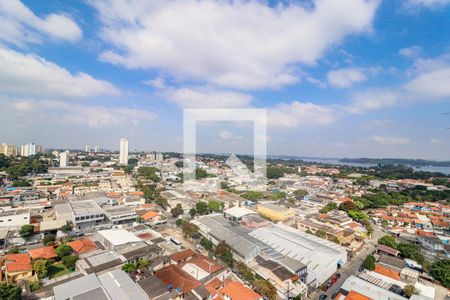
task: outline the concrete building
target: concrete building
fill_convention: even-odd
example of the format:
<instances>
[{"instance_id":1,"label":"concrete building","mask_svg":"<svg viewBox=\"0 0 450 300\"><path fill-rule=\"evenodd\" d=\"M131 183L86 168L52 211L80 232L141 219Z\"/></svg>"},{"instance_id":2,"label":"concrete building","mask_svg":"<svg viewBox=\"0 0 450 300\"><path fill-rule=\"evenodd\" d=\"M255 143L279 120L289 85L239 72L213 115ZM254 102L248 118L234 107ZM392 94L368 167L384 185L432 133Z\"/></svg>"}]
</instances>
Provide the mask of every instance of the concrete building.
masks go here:
<instances>
[{"instance_id":1,"label":"concrete building","mask_svg":"<svg viewBox=\"0 0 450 300\"><path fill-rule=\"evenodd\" d=\"M0 154L4 154L6 156L17 156L18 154L18 147L14 145L10 144L9 144L4 143L0 144Z\"/></svg>"},{"instance_id":2,"label":"concrete building","mask_svg":"<svg viewBox=\"0 0 450 300\"><path fill-rule=\"evenodd\" d=\"M99 146L95 146L94 151L96 153L100 152L100 150Z\"/></svg>"},{"instance_id":3,"label":"concrete building","mask_svg":"<svg viewBox=\"0 0 450 300\"><path fill-rule=\"evenodd\" d=\"M106 216L113 224L116 224L131 223L135 221L137 217L136 211L132 209L125 205L121 205L117 206L106 206L102 208L105 210Z\"/></svg>"},{"instance_id":4,"label":"concrete building","mask_svg":"<svg viewBox=\"0 0 450 300\"><path fill-rule=\"evenodd\" d=\"M268 218L273 221L284 221L295 216L295 211L282 206L271 203L259 203L257 207L257 211L263 216Z\"/></svg>"},{"instance_id":5,"label":"concrete building","mask_svg":"<svg viewBox=\"0 0 450 300\"><path fill-rule=\"evenodd\" d=\"M27 224L30 224L30 210L28 209L13 209L15 210L10 210L0 211L0 227L17 227L17 228Z\"/></svg>"},{"instance_id":6,"label":"concrete building","mask_svg":"<svg viewBox=\"0 0 450 300\"><path fill-rule=\"evenodd\" d=\"M119 251L124 248L141 244L144 242L134 234L124 229L111 229L109 230L103 230L95 232L94 235L95 240L102 244L104 248L110 250Z\"/></svg>"},{"instance_id":7,"label":"concrete building","mask_svg":"<svg viewBox=\"0 0 450 300\"><path fill-rule=\"evenodd\" d=\"M275 225L259 228L249 233L249 235L270 247L280 254L294 261L299 261L307 266L307 274L306 283L310 286L318 287L322 284L347 262L347 253L345 248L337 244L303 232L282 224Z\"/></svg>"},{"instance_id":8,"label":"concrete building","mask_svg":"<svg viewBox=\"0 0 450 300\"><path fill-rule=\"evenodd\" d=\"M119 164L121 165L127 165L128 163L128 139L122 138L120 140L120 145Z\"/></svg>"},{"instance_id":9,"label":"concrete building","mask_svg":"<svg viewBox=\"0 0 450 300\"><path fill-rule=\"evenodd\" d=\"M67 151L65 151L59 154L59 166L62 167L67 167L69 163L69 152Z\"/></svg>"},{"instance_id":10,"label":"concrete building","mask_svg":"<svg viewBox=\"0 0 450 300\"><path fill-rule=\"evenodd\" d=\"M71 221L75 226L79 228L88 227L101 222L104 220L105 214L104 210L99 207L95 201L91 200L87 200L85 201L72 201L68 203L64 204L60 204L55 206L55 213L58 219L63 219L67 221Z\"/></svg>"},{"instance_id":11,"label":"concrete building","mask_svg":"<svg viewBox=\"0 0 450 300\"><path fill-rule=\"evenodd\" d=\"M53 287L54 299L57 300L61 300L92 299L127 300L145 300L149 298L146 295L138 285L122 270L115 270L99 275L91 274L63 283L57 286Z\"/></svg>"},{"instance_id":12,"label":"concrete building","mask_svg":"<svg viewBox=\"0 0 450 300\"><path fill-rule=\"evenodd\" d=\"M85 148L85 152L89 153L91 150L91 149L90 145L86 145Z\"/></svg>"},{"instance_id":13,"label":"concrete building","mask_svg":"<svg viewBox=\"0 0 450 300\"><path fill-rule=\"evenodd\" d=\"M43 146L34 144L35 143L29 143L31 144L22 145L21 148L21 156L27 157L28 156L35 155L39 153L43 153L44 149Z\"/></svg>"}]
</instances>

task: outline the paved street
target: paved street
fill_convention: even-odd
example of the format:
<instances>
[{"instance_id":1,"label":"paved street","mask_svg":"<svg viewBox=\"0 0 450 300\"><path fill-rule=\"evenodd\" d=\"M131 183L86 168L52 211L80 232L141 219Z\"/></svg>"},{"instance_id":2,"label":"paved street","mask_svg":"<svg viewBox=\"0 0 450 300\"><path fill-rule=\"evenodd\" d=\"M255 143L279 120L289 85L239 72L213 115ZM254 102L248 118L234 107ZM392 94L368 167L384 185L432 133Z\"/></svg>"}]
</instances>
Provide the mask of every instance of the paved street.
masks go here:
<instances>
[{"instance_id":1,"label":"paved street","mask_svg":"<svg viewBox=\"0 0 450 300\"><path fill-rule=\"evenodd\" d=\"M385 234L380 230L373 224L374 232L371 239L369 240L367 244L346 263L345 266L338 271L341 275L338 281L325 292L320 289L314 292L309 295L309 299L319 299L319 296L323 294L327 295L327 299L332 299L332 295L338 292L341 286L346 279L351 275L357 275L359 272L359 268L368 254L375 250L376 245L378 239Z\"/></svg>"}]
</instances>

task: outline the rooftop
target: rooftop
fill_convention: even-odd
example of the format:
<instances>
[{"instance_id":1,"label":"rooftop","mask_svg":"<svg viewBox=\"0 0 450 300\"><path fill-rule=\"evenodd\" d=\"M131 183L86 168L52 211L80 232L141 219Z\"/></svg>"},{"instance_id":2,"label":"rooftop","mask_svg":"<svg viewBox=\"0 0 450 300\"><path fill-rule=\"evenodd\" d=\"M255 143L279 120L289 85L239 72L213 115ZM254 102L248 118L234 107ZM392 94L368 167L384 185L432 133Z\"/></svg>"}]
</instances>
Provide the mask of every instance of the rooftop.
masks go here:
<instances>
[{"instance_id":1,"label":"rooftop","mask_svg":"<svg viewBox=\"0 0 450 300\"><path fill-rule=\"evenodd\" d=\"M103 214L104 212L98 205L95 201L91 200L87 200L83 201L73 201L69 202L69 204L75 216L81 216L91 214Z\"/></svg>"},{"instance_id":2,"label":"rooftop","mask_svg":"<svg viewBox=\"0 0 450 300\"><path fill-rule=\"evenodd\" d=\"M56 258L57 256L52 246L46 246L48 247L43 247L35 249L29 251L29 255L30 255L32 259L39 259L37 258L49 259Z\"/></svg>"},{"instance_id":3,"label":"rooftop","mask_svg":"<svg viewBox=\"0 0 450 300\"><path fill-rule=\"evenodd\" d=\"M73 249L73 250L79 254L81 254L89 252L97 249L97 245L90 239L89 238L85 238L85 239L78 240L66 243Z\"/></svg>"},{"instance_id":4,"label":"rooftop","mask_svg":"<svg viewBox=\"0 0 450 300\"><path fill-rule=\"evenodd\" d=\"M255 214L255 212L249 209L242 207L233 207L224 211L224 213L232 216L239 219L239 218L243 218L241 217L251 214Z\"/></svg>"},{"instance_id":5,"label":"rooftop","mask_svg":"<svg viewBox=\"0 0 450 300\"><path fill-rule=\"evenodd\" d=\"M111 229L107 230L104 230L96 232L99 234L109 241L111 244L116 245L121 245L129 243L131 243L143 241L134 234L124 229Z\"/></svg>"}]
</instances>

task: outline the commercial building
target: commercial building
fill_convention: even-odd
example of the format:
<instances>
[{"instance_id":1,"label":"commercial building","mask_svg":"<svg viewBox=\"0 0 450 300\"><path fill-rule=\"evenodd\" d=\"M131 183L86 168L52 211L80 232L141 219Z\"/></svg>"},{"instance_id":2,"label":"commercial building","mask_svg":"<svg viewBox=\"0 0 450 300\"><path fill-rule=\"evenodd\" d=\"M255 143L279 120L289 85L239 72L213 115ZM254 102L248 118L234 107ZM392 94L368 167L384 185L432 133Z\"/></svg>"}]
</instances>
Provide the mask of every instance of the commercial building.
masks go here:
<instances>
[{"instance_id":1,"label":"commercial building","mask_svg":"<svg viewBox=\"0 0 450 300\"><path fill-rule=\"evenodd\" d=\"M122 138L120 140L120 145L119 164L121 165L127 165L128 163L128 139Z\"/></svg>"},{"instance_id":2,"label":"commercial building","mask_svg":"<svg viewBox=\"0 0 450 300\"><path fill-rule=\"evenodd\" d=\"M21 148L21 156L27 157L28 156L35 155L39 153L43 153L44 149L43 146L34 144L35 143L28 143L30 144L22 145Z\"/></svg>"},{"instance_id":3,"label":"commercial building","mask_svg":"<svg viewBox=\"0 0 450 300\"><path fill-rule=\"evenodd\" d=\"M27 224L30 224L30 210L28 209L15 209L13 210L8 210L0 211L0 227L20 227Z\"/></svg>"},{"instance_id":4,"label":"commercial building","mask_svg":"<svg viewBox=\"0 0 450 300\"><path fill-rule=\"evenodd\" d=\"M91 150L91 149L90 145L86 145L85 148L85 152L89 153Z\"/></svg>"},{"instance_id":5,"label":"commercial building","mask_svg":"<svg viewBox=\"0 0 450 300\"><path fill-rule=\"evenodd\" d=\"M94 235L95 240L102 244L104 248L110 250L119 251L124 248L138 245L144 242L134 234L126 230L122 229L112 229L110 230L103 230L95 232Z\"/></svg>"},{"instance_id":6,"label":"commercial building","mask_svg":"<svg viewBox=\"0 0 450 300\"><path fill-rule=\"evenodd\" d=\"M58 219L70 220L76 226L81 229L83 227L88 227L94 224L102 222L104 220L105 214L104 210L99 207L95 201L91 200L87 200L83 201L71 201L64 204L60 204L55 206L55 212Z\"/></svg>"},{"instance_id":7,"label":"commercial building","mask_svg":"<svg viewBox=\"0 0 450 300\"><path fill-rule=\"evenodd\" d=\"M347 262L347 253L345 248L337 244L320 238L310 234L305 233L285 225L279 224L258 228L248 234L273 249L279 255L271 255L275 257L282 255L294 261L298 261L307 266L307 276L304 280L308 285L317 287L322 284Z\"/></svg>"},{"instance_id":8,"label":"commercial building","mask_svg":"<svg viewBox=\"0 0 450 300\"><path fill-rule=\"evenodd\" d=\"M271 203L259 203L257 207L257 211L263 216L268 218L273 221L284 221L294 216L295 216L295 211L292 210L282 206Z\"/></svg>"},{"instance_id":9,"label":"commercial building","mask_svg":"<svg viewBox=\"0 0 450 300\"><path fill-rule=\"evenodd\" d=\"M69 162L69 152L67 151L65 151L59 154L59 166L62 167L67 167Z\"/></svg>"},{"instance_id":10,"label":"commercial building","mask_svg":"<svg viewBox=\"0 0 450 300\"><path fill-rule=\"evenodd\" d=\"M0 154L4 154L6 156L17 156L18 154L18 147L14 145L10 144L9 144L4 143L0 144Z\"/></svg>"},{"instance_id":11,"label":"commercial building","mask_svg":"<svg viewBox=\"0 0 450 300\"><path fill-rule=\"evenodd\" d=\"M131 223L135 221L137 217L136 211L132 209L125 205L120 205L118 206L106 206L103 208L105 211L106 217L114 224L116 224Z\"/></svg>"},{"instance_id":12,"label":"commercial building","mask_svg":"<svg viewBox=\"0 0 450 300\"><path fill-rule=\"evenodd\" d=\"M101 151L100 150L99 146L95 146L94 151L95 152L97 153Z\"/></svg>"},{"instance_id":13,"label":"commercial building","mask_svg":"<svg viewBox=\"0 0 450 300\"><path fill-rule=\"evenodd\" d=\"M115 270L100 275L92 274L75 279L57 286L53 287L54 299L56 300L79 299L96 299L127 300L145 300L149 298L146 295L138 285L122 270Z\"/></svg>"}]
</instances>

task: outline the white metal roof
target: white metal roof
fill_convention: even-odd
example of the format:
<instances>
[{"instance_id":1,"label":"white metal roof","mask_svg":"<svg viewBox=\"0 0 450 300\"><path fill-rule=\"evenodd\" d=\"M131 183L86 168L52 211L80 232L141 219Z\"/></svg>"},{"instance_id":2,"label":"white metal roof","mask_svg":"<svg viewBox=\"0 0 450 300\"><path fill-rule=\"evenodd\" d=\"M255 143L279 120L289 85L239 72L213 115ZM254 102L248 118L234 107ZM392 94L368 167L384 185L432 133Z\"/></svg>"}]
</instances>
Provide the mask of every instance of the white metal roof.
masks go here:
<instances>
[{"instance_id":1,"label":"white metal roof","mask_svg":"<svg viewBox=\"0 0 450 300\"><path fill-rule=\"evenodd\" d=\"M232 207L232 208L225 210L224 213L232 216L236 218L240 218L247 215L251 214L255 214L255 212L249 209L242 207Z\"/></svg>"},{"instance_id":2,"label":"white metal roof","mask_svg":"<svg viewBox=\"0 0 450 300\"><path fill-rule=\"evenodd\" d=\"M104 238L108 240L111 244L116 245L120 245L130 243L138 242L142 241L142 240L132 233L124 229L108 229L110 230L106 230L98 231L98 234L102 235Z\"/></svg>"}]
</instances>

